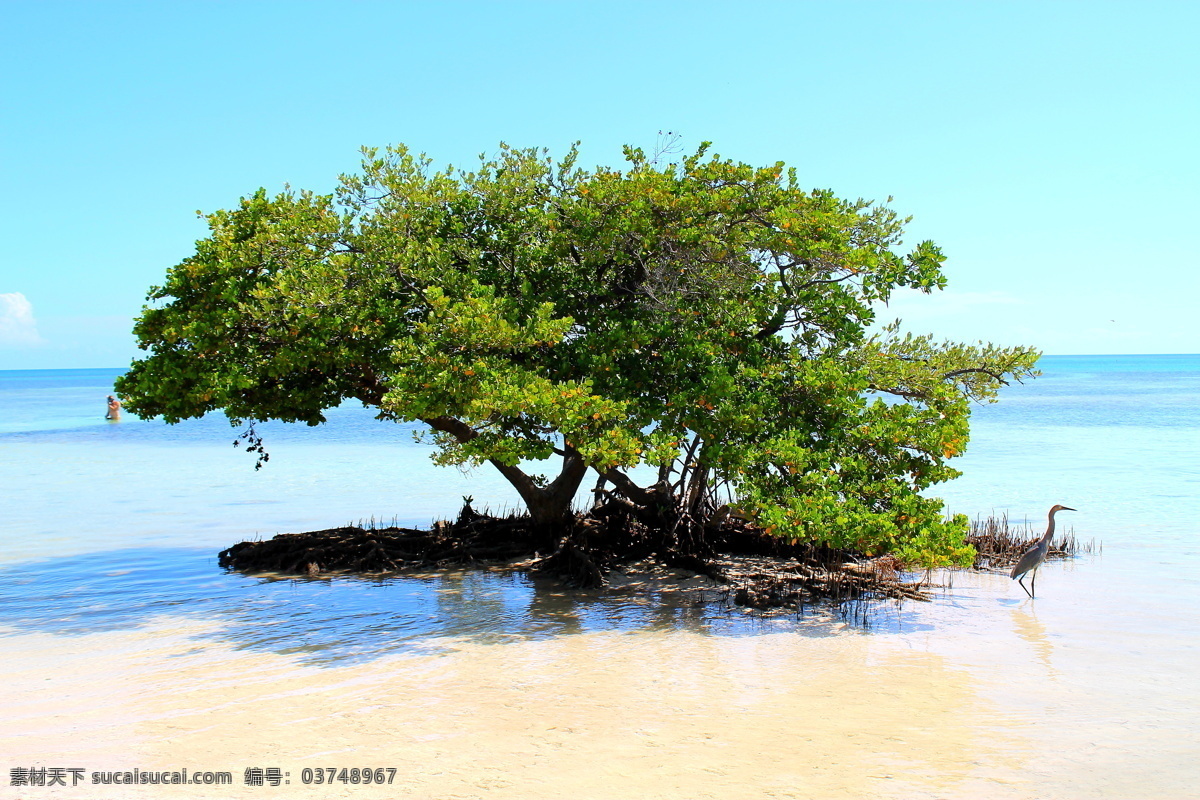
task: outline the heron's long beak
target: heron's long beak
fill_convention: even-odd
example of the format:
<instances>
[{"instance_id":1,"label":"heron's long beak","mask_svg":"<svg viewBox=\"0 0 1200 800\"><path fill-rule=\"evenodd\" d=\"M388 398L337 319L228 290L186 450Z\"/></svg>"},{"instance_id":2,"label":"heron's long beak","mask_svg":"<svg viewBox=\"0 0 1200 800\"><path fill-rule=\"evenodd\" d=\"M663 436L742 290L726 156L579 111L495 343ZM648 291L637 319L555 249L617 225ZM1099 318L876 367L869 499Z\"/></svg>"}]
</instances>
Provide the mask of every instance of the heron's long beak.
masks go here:
<instances>
[{"instance_id":1,"label":"heron's long beak","mask_svg":"<svg viewBox=\"0 0 1200 800\"><path fill-rule=\"evenodd\" d=\"M1059 509L1061 510L1076 511L1076 509L1064 506Z\"/></svg>"}]
</instances>

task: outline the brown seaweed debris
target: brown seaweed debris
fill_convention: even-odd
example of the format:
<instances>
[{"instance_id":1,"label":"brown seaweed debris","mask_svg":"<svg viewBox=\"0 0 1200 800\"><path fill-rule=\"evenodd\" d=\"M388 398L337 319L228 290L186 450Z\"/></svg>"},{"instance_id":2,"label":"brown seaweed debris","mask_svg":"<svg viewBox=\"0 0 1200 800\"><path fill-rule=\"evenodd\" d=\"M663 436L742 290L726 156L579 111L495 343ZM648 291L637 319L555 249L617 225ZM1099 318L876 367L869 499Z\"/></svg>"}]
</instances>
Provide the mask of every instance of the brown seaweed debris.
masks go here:
<instances>
[{"instance_id":1,"label":"brown seaweed debris","mask_svg":"<svg viewBox=\"0 0 1200 800\"><path fill-rule=\"evenodd\" d=\"M777 608L794 608L823 601L839 604L848 601L878 600L883 599L928 601L932 597L917 584L903 581L893 558L886 556L873 559L818 562L797 560L789 562L771 558L743 556L723 559L731 583L734 587L732 598L735 604L763 610Z\"/></svg>"}]
</instances>

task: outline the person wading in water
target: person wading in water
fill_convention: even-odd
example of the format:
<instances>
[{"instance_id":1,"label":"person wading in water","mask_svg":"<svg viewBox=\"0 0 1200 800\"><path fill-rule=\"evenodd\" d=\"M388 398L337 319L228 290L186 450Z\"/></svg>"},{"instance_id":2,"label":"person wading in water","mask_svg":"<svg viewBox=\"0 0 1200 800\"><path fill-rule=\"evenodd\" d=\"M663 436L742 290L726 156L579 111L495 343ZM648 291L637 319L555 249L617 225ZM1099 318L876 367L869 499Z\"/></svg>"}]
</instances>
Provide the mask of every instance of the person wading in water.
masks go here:
<instances>
[{"instance_id":1,"label":"person wading in water","mask_svg":"<svg viewBox=\"0 0 1200 800\"><path fill-rule=\"evenodd\" d=\"M106 420L116 421L120 420L121 404L114 396L110 395L107 398L107 412L105 416Z\"/></svg>"}]
</instances>

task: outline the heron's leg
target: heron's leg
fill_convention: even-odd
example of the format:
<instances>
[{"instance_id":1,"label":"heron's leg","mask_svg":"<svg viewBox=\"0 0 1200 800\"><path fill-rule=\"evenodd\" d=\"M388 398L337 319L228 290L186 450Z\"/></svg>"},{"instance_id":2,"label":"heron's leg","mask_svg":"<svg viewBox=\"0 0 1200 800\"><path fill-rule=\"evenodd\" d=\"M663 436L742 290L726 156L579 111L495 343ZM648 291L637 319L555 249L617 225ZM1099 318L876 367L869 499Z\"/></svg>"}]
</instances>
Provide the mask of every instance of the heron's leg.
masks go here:
<instances>
[{"instance_id":1,"label":"heron's leg","mask_svg":"<svg viewBox=\"0 0 1200 800\"><path fill-rule=\"evenodd\" d=\"M1035 568L1032 573L1031 586L1032 584L1032 590L1030 595L1031 599L1035 599L1036 585L1036 577L1038 570Z\"/></svg>"},{"instance_id":2,"label":"heron's leg","mask_svg":"<svg viewBox=\"0 0 1200 800\"><path fill-rule=\"evenodd\" d=\"M1026 593L1028 595L1032 598L1033 596L1030 592L1028 588L1024 586L1023 582L1024 574L1018 580L1018 582Z\"/></svg>"}]
</instances>

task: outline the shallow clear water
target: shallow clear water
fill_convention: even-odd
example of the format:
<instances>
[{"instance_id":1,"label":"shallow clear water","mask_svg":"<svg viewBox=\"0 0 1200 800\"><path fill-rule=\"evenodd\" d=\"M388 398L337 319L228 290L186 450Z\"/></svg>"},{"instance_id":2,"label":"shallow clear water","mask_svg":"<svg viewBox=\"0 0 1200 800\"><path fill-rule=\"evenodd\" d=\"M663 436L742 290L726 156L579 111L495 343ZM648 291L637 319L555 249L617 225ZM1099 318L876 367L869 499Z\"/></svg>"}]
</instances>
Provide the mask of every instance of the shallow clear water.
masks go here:
<instances>
[{"instance_id":1,"label":"shallow clear water","mask_svg":"<svg viewBox=\"0 0 1200 800\"><path fill-rule=\"evenodd\" d=\"M515 494L493 473L434 468L409 427L375 421L368 409L341 407L320 427L264 425L271 462L255 472L253 456L231 445L237 432L220 416L172 426L131 418L104 422L104 400L118 371L0 372L0 652L12 671L0 675L10 689L52 679L72 685L96 715L96 731L115 734L124 718L144 727L167 714L129 700L111 708L88 688L96 684L151 686L155 697L202 691L206 675L267 659L278 680L310 680L309 690L383 680L399 663L453 666L464 674L493 658L520 676L583 674L616 647L631 673L680 670L662 643L707 654L683 667L701 686L683 708L714 709L728 693L768 686L782 663L825 677L829 696L853 703L866 679L906 686L901 676L938 676L929 689L896 690L911 703L958 685L952 735L990 743L988 752L936 763L946 781L899 772L857 785L835 769L825 790L904 796L1027 796L1035 784L1051 796L1176 796L1194 775L1192 755L1200 746L1200 684L1193 667L1200 642L1200 475L1199 442L1200 356L1046 357L1043 378L1004 390L1001 403L976 409L970 450L957 464L965 476L939 489L950 510L976 515L1005 512L1040 529L1047 507L1060 502L1080 510L1059 516L1081 539L1102 541L1103 553L1043 568L1033 602L1003 576L958 574L935 603L879 608L866 629L821 612L768 618L636 591L573 593L504 573L462 572L387 580L276 580L224 573L216 565L216 551L245 538L335 526L369 517L416 526L455 512L465 494L494 509L517 506ZM42 745L73 753L69 732L28 709L15 717ZM498 703L497 697L476 697L466 679L436 686L446 702ZM898 715L884 739L920 739L923 722ZM700 750L676 755L682 777L705 760ZM183 744L145 757L191 757ZM468 747L499 747L482 730ZM794 725L767 710L759 725ZM899 749L898 764L917 756L913 744ZM547 648L566 648L549 663L537 655ZM447 714L424 722L436 736ZM624 739L592 741L599 753ZM79 677L79 657L96 673ZM889 759L877 742L870 759ZM675 790L695 789L678 776Z\"/></svg>"}]
</instances>

